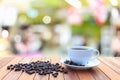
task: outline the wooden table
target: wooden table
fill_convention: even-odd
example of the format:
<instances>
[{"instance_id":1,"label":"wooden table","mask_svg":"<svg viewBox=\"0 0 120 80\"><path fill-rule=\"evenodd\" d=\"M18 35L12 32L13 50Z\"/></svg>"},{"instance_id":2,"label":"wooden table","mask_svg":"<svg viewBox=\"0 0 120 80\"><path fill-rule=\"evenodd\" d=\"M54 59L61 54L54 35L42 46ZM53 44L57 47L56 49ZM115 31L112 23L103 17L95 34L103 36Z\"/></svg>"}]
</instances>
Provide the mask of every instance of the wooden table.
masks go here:
<instances>
[{"instance_id":1,"label":"wooden table","mask_svg":"<svg viewBox=\"0 0 120 80\"><path fill-rule=\"evenodd\" d=\"M99 57L98 60L100 61L100 65L91 69L81 71L79 70L75 70L69 69L67 68L69 72L67 73L69 74L65 74L59 73L60 74L56 77L58 78L55 78L51 75L47 75L43 76L45 75L34 74L30 75L24 72L18 71L17 72L8 70L7 71L6 67L11 64L16 64L20 62L22 63L26 63L39 60L49 60L53 63L60 62L60 58L44 58L38 57L30 58L14 57L3 57L5 58L0 58L0 80L120 80L120 57Z\"/></svg>"}]
</instances>

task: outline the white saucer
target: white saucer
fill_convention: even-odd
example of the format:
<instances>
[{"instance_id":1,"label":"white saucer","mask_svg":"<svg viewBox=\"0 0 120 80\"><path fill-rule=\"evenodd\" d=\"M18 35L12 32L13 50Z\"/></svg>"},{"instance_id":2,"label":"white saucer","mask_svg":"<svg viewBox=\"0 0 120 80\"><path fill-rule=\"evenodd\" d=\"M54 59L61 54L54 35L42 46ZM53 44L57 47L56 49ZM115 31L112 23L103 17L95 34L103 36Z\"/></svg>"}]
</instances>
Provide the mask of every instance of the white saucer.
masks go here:
<instances>
[{"instance_id":1,"label":"white saucer","mask_svg":"<svg viewBox=\"0 0 120 80\"><path fill-rule=\"evenodd\" d=\"M97 59L93 59L88 62L89 63L84 66L79 66L67 64L65 62L66 60L70 60L67 56L67 58L61 59L61 63L68 67L73 68L71 69L84 70L89 69L95 67L99 65L100 63Z\"/></svg>"}]
</instances>

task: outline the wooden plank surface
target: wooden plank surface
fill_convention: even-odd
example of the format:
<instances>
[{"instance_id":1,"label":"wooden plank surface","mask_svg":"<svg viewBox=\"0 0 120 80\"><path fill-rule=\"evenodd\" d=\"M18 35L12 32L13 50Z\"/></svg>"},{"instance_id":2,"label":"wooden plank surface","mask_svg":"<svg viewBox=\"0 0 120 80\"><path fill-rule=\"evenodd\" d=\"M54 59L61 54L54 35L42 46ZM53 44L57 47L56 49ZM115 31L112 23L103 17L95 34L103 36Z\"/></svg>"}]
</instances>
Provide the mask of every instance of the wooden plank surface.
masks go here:
<instances>
[{"instance_id":1,"label":"wooden plank surface","mask_svg":"<svg viewBox=\"0 0 120 80\"><path fill-rule=\"evenodd\" d=\"M95 80L91 73L87 70L76 70L76 71L78 75L80 80L89 80L87 79L91 80Z\"/></svg>"},{"instance_id":2,"label":"wooden plank surface","mask_svg":"<svg viewBox=\"0 0 120 80\"><path fill-rule=\"evenodd\" d=\"M50 61L52 62L50 63L60 63L60 58L42 58L38 57L32 58L24 58L20 57L14 58L8 57L10 58L0 58L0 80L120 80L120 58L116 57L118 58L109 57L111 58L102 57L98 58L100 61L100 65L91 69L87 70L75 70L68 68L65 66L63 66L69 70L68 74L59 73L59 74L56 79L51 75L40 75L35 73L31 75L28 74L24 72L18 71L17 72L9 70L6 69L8 65L13 64L22 63L26 63L40 60L45 61L49 60Z\"/></svg>"},{"instance_id":3,"label":"wooden plank surface","mask_svg":"<svg viewBox=\"0 0 120 80\"><path fill-rule=\"evenodd\" d=\"M76 72L74 72L76 71L69 68L68 70L68 74L64 74L64 79L67 80L79 80L79 78Z\"/></svg>"},{"instance_id":4,"label":"wooden plank surface","mask_svg":"<svg viewBox=\"0 0 120 80\"><path fill-rule=\"evenodd\" d=\"M0 68L2 68L4 66L13 59L15 58L13 57L7 57L3 58L0 58Z\"/></svg>"},{"instance_id":5,"label":"wooden plank surface","mask_svg":"<svg viewBox=\"0 0 120 80\"><path fill-rule=\"evenodd\" d=\"M10 72L12 71L8 70L7 71L7 66L9 66L11 64L15 64L19 62L19 61L23 59L22 57L17 58L19 57L17 57L15 58L6 65L0 69L0 80L1 80Z\"/></svg>"},{"instance_id":6,"label":"wooden plank surface","mask_svg":"<svg viewBox=\"0 0 120 80\"><path fill-rule=\"evenodd\" d=\"M22 73L22 71L15 71L13 70L2 79L4 80L18 80L18 79ZM21 59L23 60L18 63L27 63L32 59L30 58L23 58L25 59Z\"/></svg>"},{"instance_id":7,"label":"wooden plank surface","mask_svg":"<svg viewBox=\"0 0 120 80\"><path fill-rule=\"evenodd\" d=\"M107 65L103 62L101 62L99 66L98 66L100 70L101 70L112 80L120 80L120 75L118 74ZM102 58L99 58L99 60L102 60Z\"/></svg>"},{"instance_id":8,"label":"wooden plank surface","mask_svg":"<svg viewBox=\"0 0 120 80\"><path fill-rule=\"evenodd\" d=\"M98 67L96 67L89 70L89 71L93 76L95 80L110 80L108 76L107 77L105 73L104 75L104 71L103 73ZM88 79L89 79L89 78L88 77Z\"/></svg>"},{"instance_id":9,"label":"wooden plank surface","mask_svg":"<svg viewBox=\"0 0 120 80\"><path fill-rule=\"evenodd\" d=\"M108 59L107 60L108 61L115 66L119 68L120 68L120 60L119 60L115 58L110 57L108 58L107 57L104 59Z\"/></svg>"},{"instance_id":10,"label":"wooden plank surface","mask_svg":"<svg viewBox=\"0 0 120 80\"><path fill-rule=\"evenodd\" d=\"M116 60L117 58L120 62L120 57L115 57Z\"/></svg>"},{"instance_id":11,"label":"wooden plank surface","mask_svg":"<svg viewBox=\"0 0 120 80\"><path fill-rule=\"evenodd\" d=\"M101 58L103 59L99 59L103 62L113 70L119 74L120 76L120 67L117 67L117 65L113 63L116 61L112 62L111 63L110 58Z\"/></svg>"}]
</instances>

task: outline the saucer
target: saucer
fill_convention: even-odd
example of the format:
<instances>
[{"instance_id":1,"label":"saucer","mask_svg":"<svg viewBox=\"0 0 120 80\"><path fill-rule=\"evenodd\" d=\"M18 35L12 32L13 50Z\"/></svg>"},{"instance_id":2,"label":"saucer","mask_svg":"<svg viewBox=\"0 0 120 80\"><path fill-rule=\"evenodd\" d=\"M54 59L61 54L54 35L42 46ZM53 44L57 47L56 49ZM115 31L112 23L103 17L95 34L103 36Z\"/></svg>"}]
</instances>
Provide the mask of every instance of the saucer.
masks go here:
<instances>
[{"instance_id":1,"label":"saucer","mask_svg":"<svg viewBox=\"0 0 120 80\"><path fill-rule=\"evenodd\" d=\"M61 63L70 68L80 70L84 70L92 68L97 66L101 63L96 59L93 59L88 62L89 63L83 66L74 65L68 64L65 63L66 60L70 61L70 58L68 56L67 58L61 59Z\"/></svg>"}]
</instances>

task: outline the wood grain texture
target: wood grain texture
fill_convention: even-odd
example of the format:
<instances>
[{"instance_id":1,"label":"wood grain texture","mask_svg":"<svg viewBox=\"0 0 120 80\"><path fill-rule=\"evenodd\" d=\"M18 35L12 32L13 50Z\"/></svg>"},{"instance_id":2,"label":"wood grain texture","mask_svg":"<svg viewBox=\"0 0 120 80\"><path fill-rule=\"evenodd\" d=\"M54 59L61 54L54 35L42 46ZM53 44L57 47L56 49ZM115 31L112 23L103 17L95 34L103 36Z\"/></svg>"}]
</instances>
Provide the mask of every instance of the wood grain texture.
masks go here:
<instances>
[{"instance_id":1,"label":"wood grain texture","mask_svg":"<svg viewBox=\"0 0 120 80\"><path fill-rule=\"evenodd\" d=\"M98 60L100 61L100 65L91 69L85 70L74 70L69 68L65 66L60 63L60 58L46 58L42 57L41 59L41 57L27 58L17 57L13 58L9 57L4 57L6 58L0 58L0 80L120 80L120 57L99 57ZM40 75L36 73L31 75L28 74L24 72L19 71L15 72L16 71L7 70L7 66L11 64L23 63L27 63L35 61L39 61L37 60L42 61L48 61L48 60L52 62L50 63L59 63L63 66L68 70L68 74L59 73L59 74L56 79L51 75Z\"/></svg>"},{"instance_id":2,"label":"wood grain texture","mask_svg":"<svg viewBox=\"0 0 120 80\"><path fill-rule=\"evenodd\" d=\"M36 74L33 80L49 80L49 75L42 75ZM50 61L50 58L41 58L41 61Z\"/></svg>"},{"instance_id":3,"label":"wood grain texture","mask_svg":"<svg viewBox=\"0 0 120 80\"><path fill-rule=\"evenodd\" d=\"M15 57L4 57L6 58L1 58L0 61L0 68L2 68L4 66L14 58Z\"/></svg>"},{"instance_id":4,"label":"wood grain texture","mask_svg":"<svg viewBox=\"0 0 120 80\"><path fill-rule=\"evenodd\" d=\"M15 64L19 62L19 61L23 59L22 57L17 58L19 57L17 57L15 58L6 65L0 69L0 80L1 80L10 72L12 71L8 70L7 71L7 66L9 66L11 64Z\"/></svg>"},{"instance_id":5,"label":"wood grain texture","mask_svg":"<svg viewBox=\"0 0 120 80\"><path fill-rule=\"evenodd\" d=\"M50 76L50 78L48 79L53 80L64 80L64 78L63 73L59 72L57 78L53 77L51 73ZM59 63L61 66L60 59L61 58L52 58L50 59L51 63L56 64L54 63Z\"/></svg>"},{"instance_id":6,"label":"wood grain texture","mask_svg":"<svg viewBox=\"0 0 120 80\"><path fill-rule=\"evenodd\" d=\"M91 80L95 80L91 73L87 70L78 70L76 71L78 75L80 80L87 80L87 79Z\"/></svg>"},{"instance_id":7,"label":"wood grain texture","mask_svg":"<svg viewBox=\"0 0 120 80\"><path fill-rule=\"evenodd\" d=\"M68 74L64 74L64 79L67 80L79 80L79 78L75 70L73 70L69 68L68 69Z\"/></svg>"},{"instance_id":8,"label":"wood grain texture","mask_svg":"<svg viewBox=\"0 0 120 80\"><path fill-rule=\"evenodd\" d=\"M103 62L113 70L119 74L120 74L120 67L117 67L116 63L115 65L114 62L111 62L109 57L108 59L106 58L101 58L103 59L99 59Z\"/></svg>"},{"instance_id":9,"label":"wood grain texture","mask_svg":"<svg viewBox=\"0 0 120 80\"><path fill-rule=\"evenodd\" d=\"M120 60L119 60L115 58L109 57L110 58L106 58L108 57L104 58L108 60L106 61L112 62L110 63L116 66L116 67L120 68Z\"/></svg>"},{"instance_id":10,"label":"wood grain texture","mask_svg":"<svg viewBox=\"0 0 120 80\"><path fill-rule=\"evenodd\" d=\"M4 80L18 80L18 79L22 73L22 71L15 71L13 70L2 79ZM27 63L32 59L30 58L23 58L25 59L21 59L23 60L18 63Z\"/></svg>"},{"instance_id":11,"label":"wood grain texture","mask_svg":"<svg viewBox=\"0 0 120 80\"><path fill-rule=\"evenodd\" d=\"M95 80L110 80L108 76L107 77L105 73L104 75L104 71L103 73L99 68L95 67L97 68L93 68L88 71L93 75L93 76Z\"/></svg>"},{"instance_id":12,"label":"wood grain texture","mask_svg":"<svg viewBox=\"0 0 120 80\"><path fill-rule=\"evenodd\" d=\"M118 74L108 66L104 64L106 63L102 62L101 62L99 66L97 67L104 72L111 80L120 80L120 75ZM99 60L101 59L100 57Z\"/></svg>"},{"instance_id":13,"label":"wood grain texture","mask_svg":"<svg viewBox=\"0 0 120 80\"><path fill-rule=\"evenodd\" d=\"M120 62L120 57L114 57L114 58L119 60Z\"/></svg>"}]
</instances>

